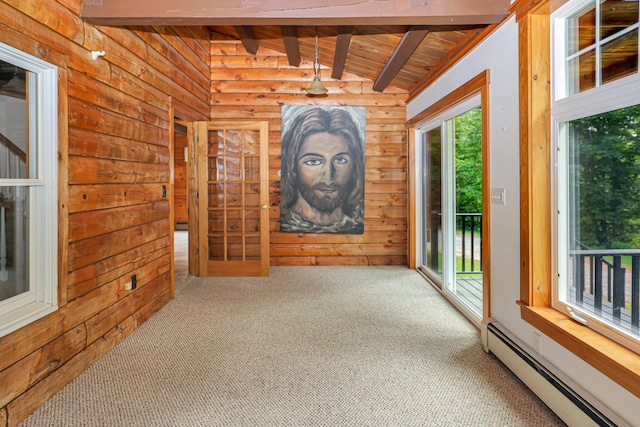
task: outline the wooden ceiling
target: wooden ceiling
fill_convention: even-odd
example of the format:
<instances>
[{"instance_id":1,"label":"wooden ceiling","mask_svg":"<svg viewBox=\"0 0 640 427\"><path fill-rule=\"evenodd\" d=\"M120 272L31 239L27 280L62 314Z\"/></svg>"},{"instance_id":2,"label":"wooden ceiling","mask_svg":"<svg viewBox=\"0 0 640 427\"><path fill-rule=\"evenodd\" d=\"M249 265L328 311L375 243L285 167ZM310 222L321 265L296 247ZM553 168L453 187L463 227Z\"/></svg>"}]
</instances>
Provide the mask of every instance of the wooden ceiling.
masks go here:
<instances>
[{"instance_id":1,"label":"wooden ceiling","mask_svg":"<svg viewBox=\"0 0 640 427\"><path fill-rule=\"evenodd\" d=\"M339 80L344 72L367 78L375 82L374 89L382 92L388 85L412 92L419 89L450 62L465 53L484 30L485 32L488 25L444 26L357 26L318 26L319 48L319 63L334 70L331 77ZM288 54L290 65L298 65L302 59L313 63L315 52L315 26L209 26L213 38L228 37L241 40L249 52L255 53L260 46Z\"/></svg>"},{"instance_id":2,"label":"wooden ceiling","mask_svg":"<svg viewBox=\"0 0 640 427\"><path fill-rule=\"evenodd\" d=\"M307 61L314 61L316 27L319 35L319 61L321 65L331 67L333 79L339 79L343 72L351 73L374 81L374 90L382 91L390 85L414 93L422 88L451 62L460 57L481 38L481 34L507 17L510 0L255 0L157 0L144 2L127 0L83 0L82 17L89 22L100 25L204 25L210 28L213 36L220 35L241 40L249 52L256 53L259 46L286 53L291 65L297 66L302 58Z\"/></svg>"}]
</instances>

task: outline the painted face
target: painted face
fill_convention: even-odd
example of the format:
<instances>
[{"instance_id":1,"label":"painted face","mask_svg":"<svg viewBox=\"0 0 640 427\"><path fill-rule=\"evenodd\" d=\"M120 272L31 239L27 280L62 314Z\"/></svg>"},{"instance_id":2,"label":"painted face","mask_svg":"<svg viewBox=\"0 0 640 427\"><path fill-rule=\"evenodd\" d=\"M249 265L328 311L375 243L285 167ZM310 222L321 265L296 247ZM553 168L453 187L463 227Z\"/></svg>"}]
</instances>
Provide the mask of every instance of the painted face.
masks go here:
<instances>
[{"instance_id":1,"label":"painted face","mask_svg":"<svg viewBox=\"0 0 640 427\"><path fill-rule=\"evenodd\" d=\"M352 159L348 144L342 136L323 132L310 135L302 144L297 161L298 180L300 193L309 204L316 209L323 212L331 212L341 205L346 195L353 171Z\"/></svg>"}]
</instances>

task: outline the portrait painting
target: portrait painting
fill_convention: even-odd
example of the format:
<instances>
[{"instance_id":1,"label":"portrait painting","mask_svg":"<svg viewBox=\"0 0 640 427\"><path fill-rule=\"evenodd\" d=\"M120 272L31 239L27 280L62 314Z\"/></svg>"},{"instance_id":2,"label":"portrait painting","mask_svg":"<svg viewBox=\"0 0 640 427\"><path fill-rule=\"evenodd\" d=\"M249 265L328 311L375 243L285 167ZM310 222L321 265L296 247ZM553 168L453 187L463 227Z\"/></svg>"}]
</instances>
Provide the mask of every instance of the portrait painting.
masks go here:
<instances>
[{"instance_id":1,"label":"portrait painting","mask_svg":"<svg viewBox=\"0 0 640 427\"><path fill-rule=\"evenodd\" d=\"M287 105L282 108L281 204L280 229L284 232L309 233L364 234L365 135L366 111L364 107L322 106L307 106Z\"/></svg>"}]
</instances>

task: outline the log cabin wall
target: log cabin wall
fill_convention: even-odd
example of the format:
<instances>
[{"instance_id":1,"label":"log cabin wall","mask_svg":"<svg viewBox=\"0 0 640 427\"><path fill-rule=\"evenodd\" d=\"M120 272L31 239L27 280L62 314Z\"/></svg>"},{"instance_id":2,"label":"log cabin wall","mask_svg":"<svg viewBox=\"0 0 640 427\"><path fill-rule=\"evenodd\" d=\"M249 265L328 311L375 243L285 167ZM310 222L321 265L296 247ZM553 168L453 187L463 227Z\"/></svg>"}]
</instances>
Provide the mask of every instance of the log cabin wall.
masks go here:
<instances>
[{"instance_id":1,"label":"log cabin wall","mask_svg":"<svg viewBox=\"0 0 640 427\"><path fill-rule=\"evenodd\" d=\"M286 55L261 46L256 55L249 54L240 42L217 37L214 32L211 45L212 119L245 119L268 120L270 133L269 153L270 173L270 265L407 265L407 156L405 91L387 88L384 93L373 92L373 82L345 73L340 81L330 79L331 69L323 68L321 72L323 82L330 92L327 98L309 98L304 93L313 77L313 62L303 60L299 67L290 66ZM280 232L279 177L281 150L281 107L285 104L364 106L366 110L366 173L365 196L365 232L361 235L286 233Z\"/></svg>"},{"instance_id":2,"label":"log cabin wall","mask_svg":"<svg viewBox=\"0 0 640 427\"><path fill-rule=\"evenodd\" d=\"M210 51L208 30L201 28L112 28L91 26L80 19L81 0L0 0L0 41L4 43L54 63L60 67L59 210L59 310L0 339L0 426L17 424L141 324L170 299L172 278L171 263L171 145L173 112L183 120L207 120L210 107ZM137 289L125 291L125 284L134 273L137 277ZM91 50L106 50L105 57L92 61Z\"/></svg>"},{"instance_id":3,"label":"log cabin wall","mask_svg":"<svg viewBox=\"0 0 640 427\"><path fill-rule=\"evenodd\" d=\"M188 140L186 135L175 131L174 136L174 212L175 210L174 219L176 229L187 230L188 217L187 196L187 165L185 155Z\"/></svg>"}]
</instances>

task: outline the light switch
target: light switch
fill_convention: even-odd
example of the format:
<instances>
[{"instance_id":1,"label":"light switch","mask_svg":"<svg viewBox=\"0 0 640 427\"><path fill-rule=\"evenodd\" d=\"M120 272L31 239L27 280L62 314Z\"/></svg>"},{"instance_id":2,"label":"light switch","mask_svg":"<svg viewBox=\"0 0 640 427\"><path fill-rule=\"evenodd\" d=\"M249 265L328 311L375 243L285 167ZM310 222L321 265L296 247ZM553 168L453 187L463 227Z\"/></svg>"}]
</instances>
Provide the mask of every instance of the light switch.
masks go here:
<instances>
[{"instance_id":1,"label":"light switch","mask_svg":"<svg viewBox=\"0 0 640 427\"><path fill-rule=\"evenodd\" d=\"M490 193L491 203L494 204L505 205L505 189L503 188L492 188Z\"/></svg>"}]
</instances>

